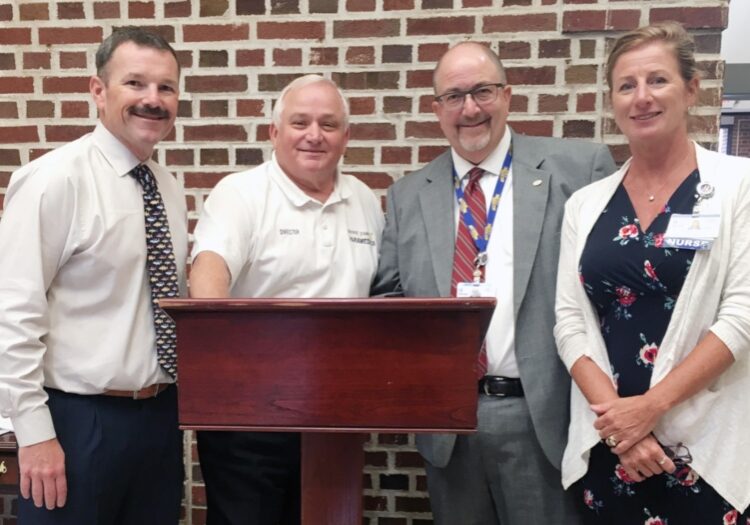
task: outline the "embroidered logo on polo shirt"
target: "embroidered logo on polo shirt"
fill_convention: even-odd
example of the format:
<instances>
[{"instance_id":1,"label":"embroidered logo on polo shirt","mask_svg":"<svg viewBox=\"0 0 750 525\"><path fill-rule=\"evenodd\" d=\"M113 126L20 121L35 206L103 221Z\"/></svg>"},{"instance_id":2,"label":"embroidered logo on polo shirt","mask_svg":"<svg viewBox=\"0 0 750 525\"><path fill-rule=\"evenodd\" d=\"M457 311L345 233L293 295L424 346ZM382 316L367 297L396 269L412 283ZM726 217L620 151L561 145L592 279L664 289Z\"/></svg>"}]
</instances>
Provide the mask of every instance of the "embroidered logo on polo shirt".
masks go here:
<instances>
[{"instance_id":1,"label":"embroidered logo on polo shirt","mask_svg":"<svg viewBox=\"0 0 750 525\"><path fill-rule=\"evenodd\" d=\"M297 235L301 234L299 229L291 228L283 228L279 229L279 235Z\"/></svg>"},{"instance_id":2,"label":"embroidered logo on polo shirt","mask_svg":"<svg viewBox=\"0 0 750 525\"><path fill-rule=\"evenodd\" d=\"M359 244L363 244L371 246L375 246L374 234L372 232L351 230L352 229L348 230L349 237L351 242Z\"/></svg>"}]
</instances>

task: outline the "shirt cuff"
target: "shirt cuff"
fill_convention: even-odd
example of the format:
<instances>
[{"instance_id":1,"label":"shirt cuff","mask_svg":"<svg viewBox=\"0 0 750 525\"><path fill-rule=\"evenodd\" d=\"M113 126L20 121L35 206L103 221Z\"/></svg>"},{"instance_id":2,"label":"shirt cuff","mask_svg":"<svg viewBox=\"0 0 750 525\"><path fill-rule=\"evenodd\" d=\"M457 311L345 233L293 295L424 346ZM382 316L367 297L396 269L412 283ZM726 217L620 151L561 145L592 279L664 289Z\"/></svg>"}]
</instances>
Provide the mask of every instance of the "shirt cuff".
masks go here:
<instances>
[{"instance_id":1,"label":"shirt cuff","mask_svg":"<svg viewBox=\"0 0 750 525\"><path fill-rule=\"evenodd\" d=\"M747 347L747 339L743 337L739 330L726 321L719 320L710 327L710 331L714 333L727 347L737 360L740 356L740 350Z\"/></svg>"},{"instance_id":2,"label":"shirt cuff","mask_svg":"<svg viewBox=\"0 0 750 525\"><path fill-rule=\"evenodd\" d=\"M56 434L49 409L47 405L42 406L11 418L17 442L19 447L29 446L55 438Z\"/></svg>"},{"instance_id":3,"label":"shirt cuff","mask_svg":"<svg viewBox=\"0 0 750 525\"><path fill-rule=\"evenodd\" d=\"M221 244L223 243L215 242L200 242L196 239L194 243L191 260L194 261L201 252L208 251L212 252L219 256L223 259L229 273L230 281L229 285L230 290L234 284L241 267L237 262L238 258Z\"/></svg>"},{"instance_id":4,"label":"shirt cuff","mask_svg":"<svg viewBox=\"0 0 750 525\"><path fill-rule=\"evenodd\" d=\"M564 342L558 340L558 353L568 371L570 371L574 364L582 357L587 356L586 347L588 343L586 336L582 334L568 337Z\"/></svg>"}]
</instances>

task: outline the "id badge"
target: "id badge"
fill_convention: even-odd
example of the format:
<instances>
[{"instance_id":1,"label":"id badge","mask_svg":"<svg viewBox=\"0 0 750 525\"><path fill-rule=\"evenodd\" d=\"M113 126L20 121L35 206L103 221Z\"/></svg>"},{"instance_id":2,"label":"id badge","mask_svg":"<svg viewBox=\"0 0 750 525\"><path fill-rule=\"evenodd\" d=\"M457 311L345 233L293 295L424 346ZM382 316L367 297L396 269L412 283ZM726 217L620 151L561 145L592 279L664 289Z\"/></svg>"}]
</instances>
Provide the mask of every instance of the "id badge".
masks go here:
<instances>
[{"instance_id":1,"label":"id badge","mask_svg":"<svg viewBox=\"0 0 750 525\"><path fill-rule=\"evenodd\" d=\"M494 297L495 297L494 289L489 283L483 282L461 282L457 284L457 297L460 298Z\"/></svg>"},{"instance_id":2,"label":"id badge","mask_svg":"<svg viewBox=\"0 0 750 525\"><path fill-rule=\"evenodd\" d=\"M673 214L670 219L668 226L663 239L663 248L670 248L696 250L709 250L719 233L720 221L720 214L711 215L705 214Z\"/></svg>"}]
</instances>

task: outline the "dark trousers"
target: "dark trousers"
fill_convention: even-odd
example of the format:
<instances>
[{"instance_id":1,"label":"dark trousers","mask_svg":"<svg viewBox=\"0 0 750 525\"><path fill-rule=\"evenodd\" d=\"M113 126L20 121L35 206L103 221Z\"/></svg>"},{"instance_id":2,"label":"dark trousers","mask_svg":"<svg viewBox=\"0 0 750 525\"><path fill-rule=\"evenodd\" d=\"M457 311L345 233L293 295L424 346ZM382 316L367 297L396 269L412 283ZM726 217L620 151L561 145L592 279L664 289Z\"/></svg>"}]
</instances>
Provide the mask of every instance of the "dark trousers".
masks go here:
<instances>
[{"instance_id":1,"label":"dark trousers","mask_svg":"<svg viewBox=\"0 0 750 525\"><path fill-rule=\"evenodd\" d=\"M300 525L300 434L287 433L212 431L197 432L198 449L201 467L207 495L207 525Z\"/></svg>"},{"instance_id":2,"label":"dark trousers","mask_svg":"<svg viewBox=\"0 0 750 525\"><path fill-rule=\"evenodd\" d=\"M49 405L58 439L64 452L68 494L66 506L51 511L34 507L33 501L19 497L18 519L19 525L176 525L179 520L183 478L182 437L177 424L177 388L172 386L154 398L142 400L97 395L89 396L70 394L48 388Z\"/></svg>"}]
</instances>

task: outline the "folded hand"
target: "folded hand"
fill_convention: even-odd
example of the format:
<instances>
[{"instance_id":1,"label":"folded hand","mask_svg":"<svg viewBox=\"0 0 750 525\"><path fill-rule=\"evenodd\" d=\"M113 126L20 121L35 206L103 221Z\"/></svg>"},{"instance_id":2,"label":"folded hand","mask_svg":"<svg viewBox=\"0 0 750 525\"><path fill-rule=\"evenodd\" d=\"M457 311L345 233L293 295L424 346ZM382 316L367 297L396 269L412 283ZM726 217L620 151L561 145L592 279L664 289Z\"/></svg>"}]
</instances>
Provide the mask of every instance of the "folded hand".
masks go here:
<instances>
[{"instance_id":1,"label":"folded hand","mask_svg":"<svg viewBox=\"0 0 750 525\"><path fill-rule=\"evenodd\" d=\"M619 398L603 403L591 405L591 409L599 416L595 421L594 426L602 439L606 440L610 437L608 445L616 443L612 448L613 452L619 455L623 453L650 434L663 414L659 410L655 404L649 402L644 395Z\"/></svg>"},{"instance_id":2,"label":"folded hand","mask_svg":"<svg viewBox=\"0 0 750 525\"><path fill-rule=\"evenodd\" d=\"M673 462L665 453L663 449L653 435L649 434L648 436L636 443L625 452L618 455L622 466L631 480L638 482L642 481L649 477L666 472L674 472L676 468Z\"/></svg>"}]
</instances>

